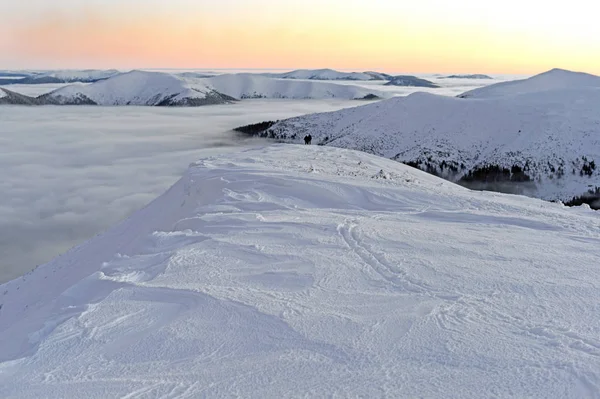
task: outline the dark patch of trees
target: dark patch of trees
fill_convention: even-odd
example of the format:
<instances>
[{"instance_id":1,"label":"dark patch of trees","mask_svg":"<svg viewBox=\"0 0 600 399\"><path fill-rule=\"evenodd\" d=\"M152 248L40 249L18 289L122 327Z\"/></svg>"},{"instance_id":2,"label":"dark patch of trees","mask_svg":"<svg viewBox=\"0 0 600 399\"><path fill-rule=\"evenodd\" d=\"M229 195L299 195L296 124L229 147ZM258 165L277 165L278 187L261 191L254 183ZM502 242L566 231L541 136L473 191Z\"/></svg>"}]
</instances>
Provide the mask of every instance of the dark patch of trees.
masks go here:
<instances>
[{"instance_id":1,"label":"dark patch of trees","mask_svg":"<svg viewBox=\"0 0 600 399\"><path fill-rule=\"evenodd\" d=\"M600 210L600 187L596 187L587 191L589 192L582 194L584 195L574 197L570 200L564 203L564 205L569 206L579 206L583 204L589 204L590 208L596 210Z\"/></svg>"},{"instance_id":2,"label":"dark patch of trees","mask_svg":"<svg viewBox=\"0 0 600 399\"><path fill-rule=\"evenodd\" d=\"M258 123L247 125L239 127L233 129L234 131L239 132L253 136L257 136L264 132L273 126L273 125L278 122L274 121L266 121Z\"/></svg>"}]
</instances>

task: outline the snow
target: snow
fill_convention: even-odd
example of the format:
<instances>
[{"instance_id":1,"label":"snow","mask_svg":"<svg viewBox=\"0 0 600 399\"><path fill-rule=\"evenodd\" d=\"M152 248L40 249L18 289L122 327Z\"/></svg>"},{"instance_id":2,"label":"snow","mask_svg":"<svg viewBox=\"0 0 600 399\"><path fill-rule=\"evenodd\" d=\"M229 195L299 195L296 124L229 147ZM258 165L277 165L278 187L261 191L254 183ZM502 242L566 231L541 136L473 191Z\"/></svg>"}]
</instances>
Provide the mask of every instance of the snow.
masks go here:
<instances>
[{"instance_id":1,"label":"snow","mask_svg":"<svg viewBox=\"0 0 600 399\"><path fill-rule=\"evenodd\" d=\"M7 96L7 95L5 91L1 88L0 89L0 98L8 97Z\"/></svg>"},{"instance_id":2,"label":"snow","mask_svg":"<svg viewBox=\"0 0 600 399\"><path fill-rule=\"evenodd\" d=\"M523 197L470 191L398 163L363 153L329 147L279 145L205 158L194 164L179 182L155 201L119 225L18 280L2 285L0 320L0 397L57 397L290 397L496 397L567 398L596 397L600 391L599 278L597 267L600 239L598 213Z\"/></svg>"},{"instance_id":3,"label":"snow","mask_svg":"<svg viewBox=\"0 0 600 399\"><path fill-rule=\"evenodd\" d=\"M304 81L282 80L248 74L226 74L207 79L211 87L219 92L238 99L255 98L277 98L300 99L323 99L328 98L357 99L362 98L370 94L381 96L386 96L380 90L349 85L339 85L332 83L322 82Z\"/></svg>"},{"instance_id":4,"label":"snow","mask_svg":"<svg viewBox=\"0 0 600 399\"><path fill-rule=\"evenodd\" d=\"M460 97L469 98L491 98L507 96L516 96L526 94L539 93L547 91L566 89L577 89L595 87L600 87L600 77L585 73L575 72L559 69L554 69L549 71L524 80L518 80L500 83L473 90L462 94Z\"/></svg>"},{"instance_id":5,"label":"snow","mask_svg":"<svg viewBox=\"0 0 600 399\"><path fill-rule=\"evenodd\" d=\"M308 115L280 122L269 130L269 137L299 142L307 134L311 134L315 143L360 150L405 162L420 161L432 163L443 176L438 164L442 162L465 166L458 175L446 176L456 180L473 168L488 165L498 165L510 169L514 164L523 167L529 161L529 176L540 181L518 187L521 193L549 200L567 200L587 192L590 187L600 186L600 168L596 168L592 176L580 175L585 158L598 164L600 160L600 88L587 87L534 92L514 97L495 97L487 99L462 99L419 93L331 113Z\"/></svg>"},{"instance_id":6,"label":"snow","mask_svg":"<svg viewBox=\"0 0 600 399\"><path fill-rule=\"evenodd\" d=\"M265 73L262 75L269 77L285 79L319 80L350 80L359 81L382 80L387 80L390 76L386 74L375 72L342 72L330 69L318 69L314 70L308 69L301 69L289 72L281 73Z\"/></svg>"}]
</instances>

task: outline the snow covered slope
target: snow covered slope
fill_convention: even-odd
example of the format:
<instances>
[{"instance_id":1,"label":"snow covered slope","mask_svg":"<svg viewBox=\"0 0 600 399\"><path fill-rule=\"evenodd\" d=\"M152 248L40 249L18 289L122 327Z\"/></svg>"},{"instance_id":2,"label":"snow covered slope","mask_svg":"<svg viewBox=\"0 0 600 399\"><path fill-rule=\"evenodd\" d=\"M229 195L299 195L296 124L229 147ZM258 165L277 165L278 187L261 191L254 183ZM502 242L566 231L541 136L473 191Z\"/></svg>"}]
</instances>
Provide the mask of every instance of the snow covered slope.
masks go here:
<instances>
[{"instance_id":1,"label":"snow covered slope","mask_svg":"<svg viewBox=\"0 0 600 399\"><path fill-rule=\"evenodd\" d=\"M323 69L311 70L304 69L283 73L266 73L261 75L274 78L287 79L318 80L353 80L360 81L383 80L387 80L391 79L391 76L387 74L376 72L342 72L330 69Z\"/></svg>"},{"instance_id":2,"label":"snow covered slope","mask_svg":"<svg viewBox=\"0 0 600 399\"><path fill-rule=\"evenodd\" d=\"M94 105L129 105L172 106L191 106L227 103L235 99L214 91L203 79L182 79L167 73L140 71L133 71L128 73L120 74L111 78L88 85L77 84L64 87L39 97L42 103L62 105L77 105L81 104Z\"/></svg>"},{"instance_id":3,"label":"snow covered slope","mask_svg":"<svg viewBox=\"0 0 600 399\"><path fill-rule=\"evenodd\" d=\"M599 278L597 267L600 244L598 213L518 196L473 192L395 162L363 153L327 147L278 145L198 161L168 192L115 228L28 274L0 287L0 397L28 398L185 397L380 397L477 398L488 397L569 398L596 397L600 391Z\"/></svg>"},{"instance_id":4,"label":"snow covered slope","mask_svg":"<svg viewBox=\"0 0 600 399\"><path fill-rule=\"evenodd\" d=\"M225 94L238 99L259 98L313 99L325 99L329 98L352 99L361 99L372 94L379 97L386 95L378 90L350 85L341 85L325 82L309 82L277 79L242 73L244 74L233 74L221 75L207 79L207 83L218 92Z\"/></svg>"},{"instance_id":5,"label":"snow covered slope","mask_svg":"<svg viewBox=\"0 0 600 399\"><path fill-rule=\"evenodd\" d=\"M575 72L559 69L554 69L527 79L499 83L469 91L458 96L464 98L490 98L508 96L512 96L562 89L575 89L595 87L600 87L600 77L585 73Z\"/></svg>"},{"instance_id":6,"label":"snow covered slope","mask_svg":"<svg viewBox=\"0 0 600 399\"><path fill-rule=\"evenodd\" d=\"M455 181L462 180L473 187L517 192L550 200L568 200L600 185L600 108L600 88L582 88L526 94L516 97L488 99L463 99L418 93L360 107L329 113L308 115L279 122L264 132L263 136L298 142L307 134L312 134L313 143L360 150L409 163Z\"/></svg>"}]
</instances>

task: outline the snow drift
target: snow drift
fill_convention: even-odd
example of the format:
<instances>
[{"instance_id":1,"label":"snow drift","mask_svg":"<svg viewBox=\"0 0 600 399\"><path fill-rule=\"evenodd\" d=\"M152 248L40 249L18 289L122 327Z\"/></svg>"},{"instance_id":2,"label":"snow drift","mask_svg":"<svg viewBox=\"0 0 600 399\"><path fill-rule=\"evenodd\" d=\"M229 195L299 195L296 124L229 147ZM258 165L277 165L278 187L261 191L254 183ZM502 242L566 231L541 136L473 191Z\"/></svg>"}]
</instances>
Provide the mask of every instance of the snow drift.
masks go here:
<instances>
[{"instance_id":1,"label":"snow drift","mask_svg":"<svg viewBox=\"0 0 600 399\"><path fill-rule=\"evenodd\" d=\"M307 134L311 134L314 143L364 151L407 163L444 177L480 188L521 193L549 200L569 200L600 185L600 169L596 166L600 161L600 87L584 86L580 79L594 83L598 78L590 75L570 74L552 72L517 84L495 85L489 87L512 87L519 96L466 99L455 98L419 93L364 106L330 113L307 115L279 122L260 134L265 137L298 142ZM530 88L543 86L535 82L546 81L544 87L564 87L565 78L554 84L548 76L566 76L572 79L568 89L536 91Z\"/></svg>"},{"instance_id":2,"label":"snow drift","mask_svg":"<svg viewBox=\"0 0 600 399\"><path fill-rule=\"evenodd\" d=\"M0 396L21 398L154 396L173 397L209 397L357 396L482 398L492 394L502 397L594 397L600 388L599 281L596 264L599 254L598 214L586 209L569 208L524 197L470 191L401 164L363 153L327 147L281 145L200 160L165 194L121 224L29 274L0 287Z\"/></svg>"}]
</instances>

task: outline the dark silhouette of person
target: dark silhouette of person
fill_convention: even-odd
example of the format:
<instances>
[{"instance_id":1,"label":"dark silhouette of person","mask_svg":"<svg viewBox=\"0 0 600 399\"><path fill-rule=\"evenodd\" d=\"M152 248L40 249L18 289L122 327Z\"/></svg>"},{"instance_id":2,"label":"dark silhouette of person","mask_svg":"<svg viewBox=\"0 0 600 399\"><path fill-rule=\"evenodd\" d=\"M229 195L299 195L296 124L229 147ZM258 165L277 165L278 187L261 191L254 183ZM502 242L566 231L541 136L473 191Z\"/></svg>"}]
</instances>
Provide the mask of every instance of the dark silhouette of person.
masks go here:
<instances>
[{"instance_id":1,"label":"dark silhouette of person","mask_svg":"<svg viewBox=\"0 0 600 399\"><path fill-rule=\"evenodd\" d=\"M308 135L304 137L305 146L306 145L310 145L312 140L312 136L310 135Z\"/></svg>"}]
</instances>

